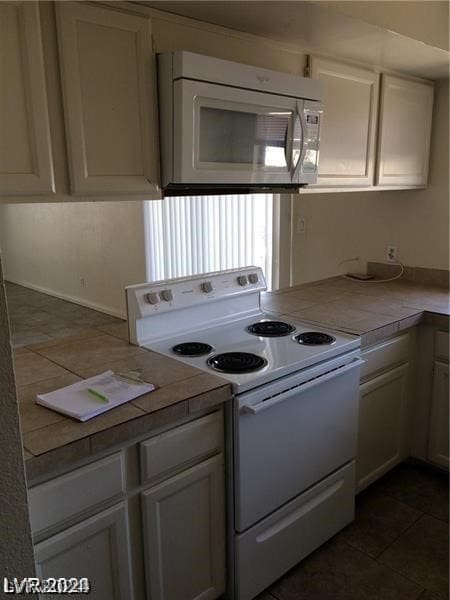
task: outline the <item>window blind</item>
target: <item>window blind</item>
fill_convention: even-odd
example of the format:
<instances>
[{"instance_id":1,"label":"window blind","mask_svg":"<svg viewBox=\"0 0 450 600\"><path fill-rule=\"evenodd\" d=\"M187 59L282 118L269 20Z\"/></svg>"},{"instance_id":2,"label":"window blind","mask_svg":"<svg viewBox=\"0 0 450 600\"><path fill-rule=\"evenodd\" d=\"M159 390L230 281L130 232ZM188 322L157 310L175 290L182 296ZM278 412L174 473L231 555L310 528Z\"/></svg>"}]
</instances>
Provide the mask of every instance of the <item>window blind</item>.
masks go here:
<instances>
[{"instance_id":1,"label":"window blind","mask_svg":"<svg viewBox=\"0 0 450 600\"><path fill-rule=\"evenodd\" d=\"M252 265L261 266L270 289L272 280L273 198L271 194L172 197L162 200L145 202L145 214L147 277L149 281L154 281Z\"/></svg>"}]
</instances>

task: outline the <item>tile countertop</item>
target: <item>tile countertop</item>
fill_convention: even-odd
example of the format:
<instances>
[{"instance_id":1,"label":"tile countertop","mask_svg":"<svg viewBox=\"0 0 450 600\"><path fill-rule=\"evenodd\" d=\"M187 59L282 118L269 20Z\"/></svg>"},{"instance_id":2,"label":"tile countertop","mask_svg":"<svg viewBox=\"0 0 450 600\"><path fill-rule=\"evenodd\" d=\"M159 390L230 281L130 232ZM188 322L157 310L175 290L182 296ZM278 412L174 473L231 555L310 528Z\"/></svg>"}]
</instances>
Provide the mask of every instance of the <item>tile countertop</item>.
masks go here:
<instances>
[{"instance_id":1,"label":"tile countertop","mask_svg":"<svg viewBox=\"0 0 450 600\"><path fill-rule=\"evenodd\" d=\"M129 344L126 340L126 323L108 325L109 333L93 328L76 335L16 349L14 357L18 400L27 475L29 480L34 479L74 462L88 458L113 446L130 440L146 433L221 404L231 398L231 388L225 380L217 376L199 371L189 366L158 354ZM143 379L159 386L156 390L83 423L35 404L36 394L48 392L110 369L117 371L126 371L141 368Z\"/></svg>"},{"instance_id":2,"label":"tile countertop","mask_svg":"<svg viewBox=\"0 0 450 600\"><path fill-rule=\"evenodd\" d=\"M67 337L57 337L15 349L16 380L27 474L29 479L35 479L67 464L86 459L111 447L223 403L231 397L230 385L220 377L201 372L185 364L129 344L126 322L94 325ZM288 315L317 325L360 335L364 347L422 322L429 322L448 329L449 303L448 290L409 282L367 283L337 277L264 294L262 308L275 314ZM157 385L157 390L86 422L82 423L35 404L35 394L48 392L109 369L121 371L141 368L144 379ZM47 296L46 304L53 301Z\"/></svg>"},{"instance_id":3,"label":"tile countertop","mask_svg":"<svg viewBox=\"0 0 450 600\"><path fill-rule=\"evenodd\" d=\"M419 284L406 281L395 281L386 283L354 281L343 277L332 278L264 294L262 301L263 309L274 314L291 316L296 319L361 336L361 342L364 347L391 336L397 332L423 322L427 322L448 329L450 311L448 289Z\"/></svg>"}]
</instances>

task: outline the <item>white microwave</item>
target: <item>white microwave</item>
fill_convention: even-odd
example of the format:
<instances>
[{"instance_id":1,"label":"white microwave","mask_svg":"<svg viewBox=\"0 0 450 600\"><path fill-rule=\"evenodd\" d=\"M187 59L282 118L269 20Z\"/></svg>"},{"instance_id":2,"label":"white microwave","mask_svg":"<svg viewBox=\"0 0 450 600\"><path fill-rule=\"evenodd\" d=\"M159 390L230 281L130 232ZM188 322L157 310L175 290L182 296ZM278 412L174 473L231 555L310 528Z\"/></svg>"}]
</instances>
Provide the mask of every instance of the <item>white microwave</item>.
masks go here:
<instances>
[{"instance_id":1,"label":"white microwave","mask_svg":"<svg viewBox=\"0 0 450 600\"><path fill-rule=\"evenodd\" d=\"M182 51L158 54L158 77L162 186L166 195L218 193L242 193L258 191L291 191L307 184L316 183L319 155L320 127L322 114L321 95L321 82L301 77Z\"/></svg>"}]
</instances>

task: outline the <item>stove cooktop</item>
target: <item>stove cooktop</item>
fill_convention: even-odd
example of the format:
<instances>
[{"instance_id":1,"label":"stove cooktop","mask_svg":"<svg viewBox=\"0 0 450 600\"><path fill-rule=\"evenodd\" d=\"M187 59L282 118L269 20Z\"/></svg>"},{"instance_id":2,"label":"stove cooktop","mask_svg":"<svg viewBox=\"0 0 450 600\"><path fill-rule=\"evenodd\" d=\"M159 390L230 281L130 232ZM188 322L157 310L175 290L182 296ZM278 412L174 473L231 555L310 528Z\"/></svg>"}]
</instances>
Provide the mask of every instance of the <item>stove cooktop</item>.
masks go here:
<instances>
[{"instance_id":1,"label":"stove cooktop","mask_svg":"<svg viewBox=\"0 0 450 600\"><path fill-rule=\"evenodd\" d=\"M260 313L259 318L254 316L230 322L226 325L208 328L192 333L188 332L144 346L149 349L186 363L202 370L219 375L231 382L235 391L240 393L289 374L306 368L359 347L360 341L358 337L343 333L328 330L291 319L287 316L273 316L266 313ZM299 343L298 336L303 336L308 341L318 340L318 345ZM274 335L274 329L280 329L281 334ZM248 355L254 355L257 359L250 359ZM280 327L272 323L283 323Z\"/></svg>"}]
</instances>

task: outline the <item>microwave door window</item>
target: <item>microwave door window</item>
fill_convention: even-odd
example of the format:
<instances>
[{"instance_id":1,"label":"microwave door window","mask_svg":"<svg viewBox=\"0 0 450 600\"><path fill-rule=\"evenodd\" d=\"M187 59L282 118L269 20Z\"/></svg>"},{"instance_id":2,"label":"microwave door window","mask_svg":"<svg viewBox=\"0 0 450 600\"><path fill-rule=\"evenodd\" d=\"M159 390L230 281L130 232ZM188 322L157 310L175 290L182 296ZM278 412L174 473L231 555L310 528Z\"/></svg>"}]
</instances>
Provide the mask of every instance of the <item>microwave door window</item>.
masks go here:
<instances>
[{"instance_id":1,"label":"microwave door window","mask_svg":"<svg viewBox=\"0 0 450 600\"><path fill-rule=\"evenodd\" d=\"M253 111L233 110L207 106L201 106L199 113L200 121L198 147L198 166L206 166L211 165L215 168L221 165L232 165L236 167L252 170L256 168L274 170L287 170L285 146L292 112L286 111Z\"/></svg>"}]
</instances>

